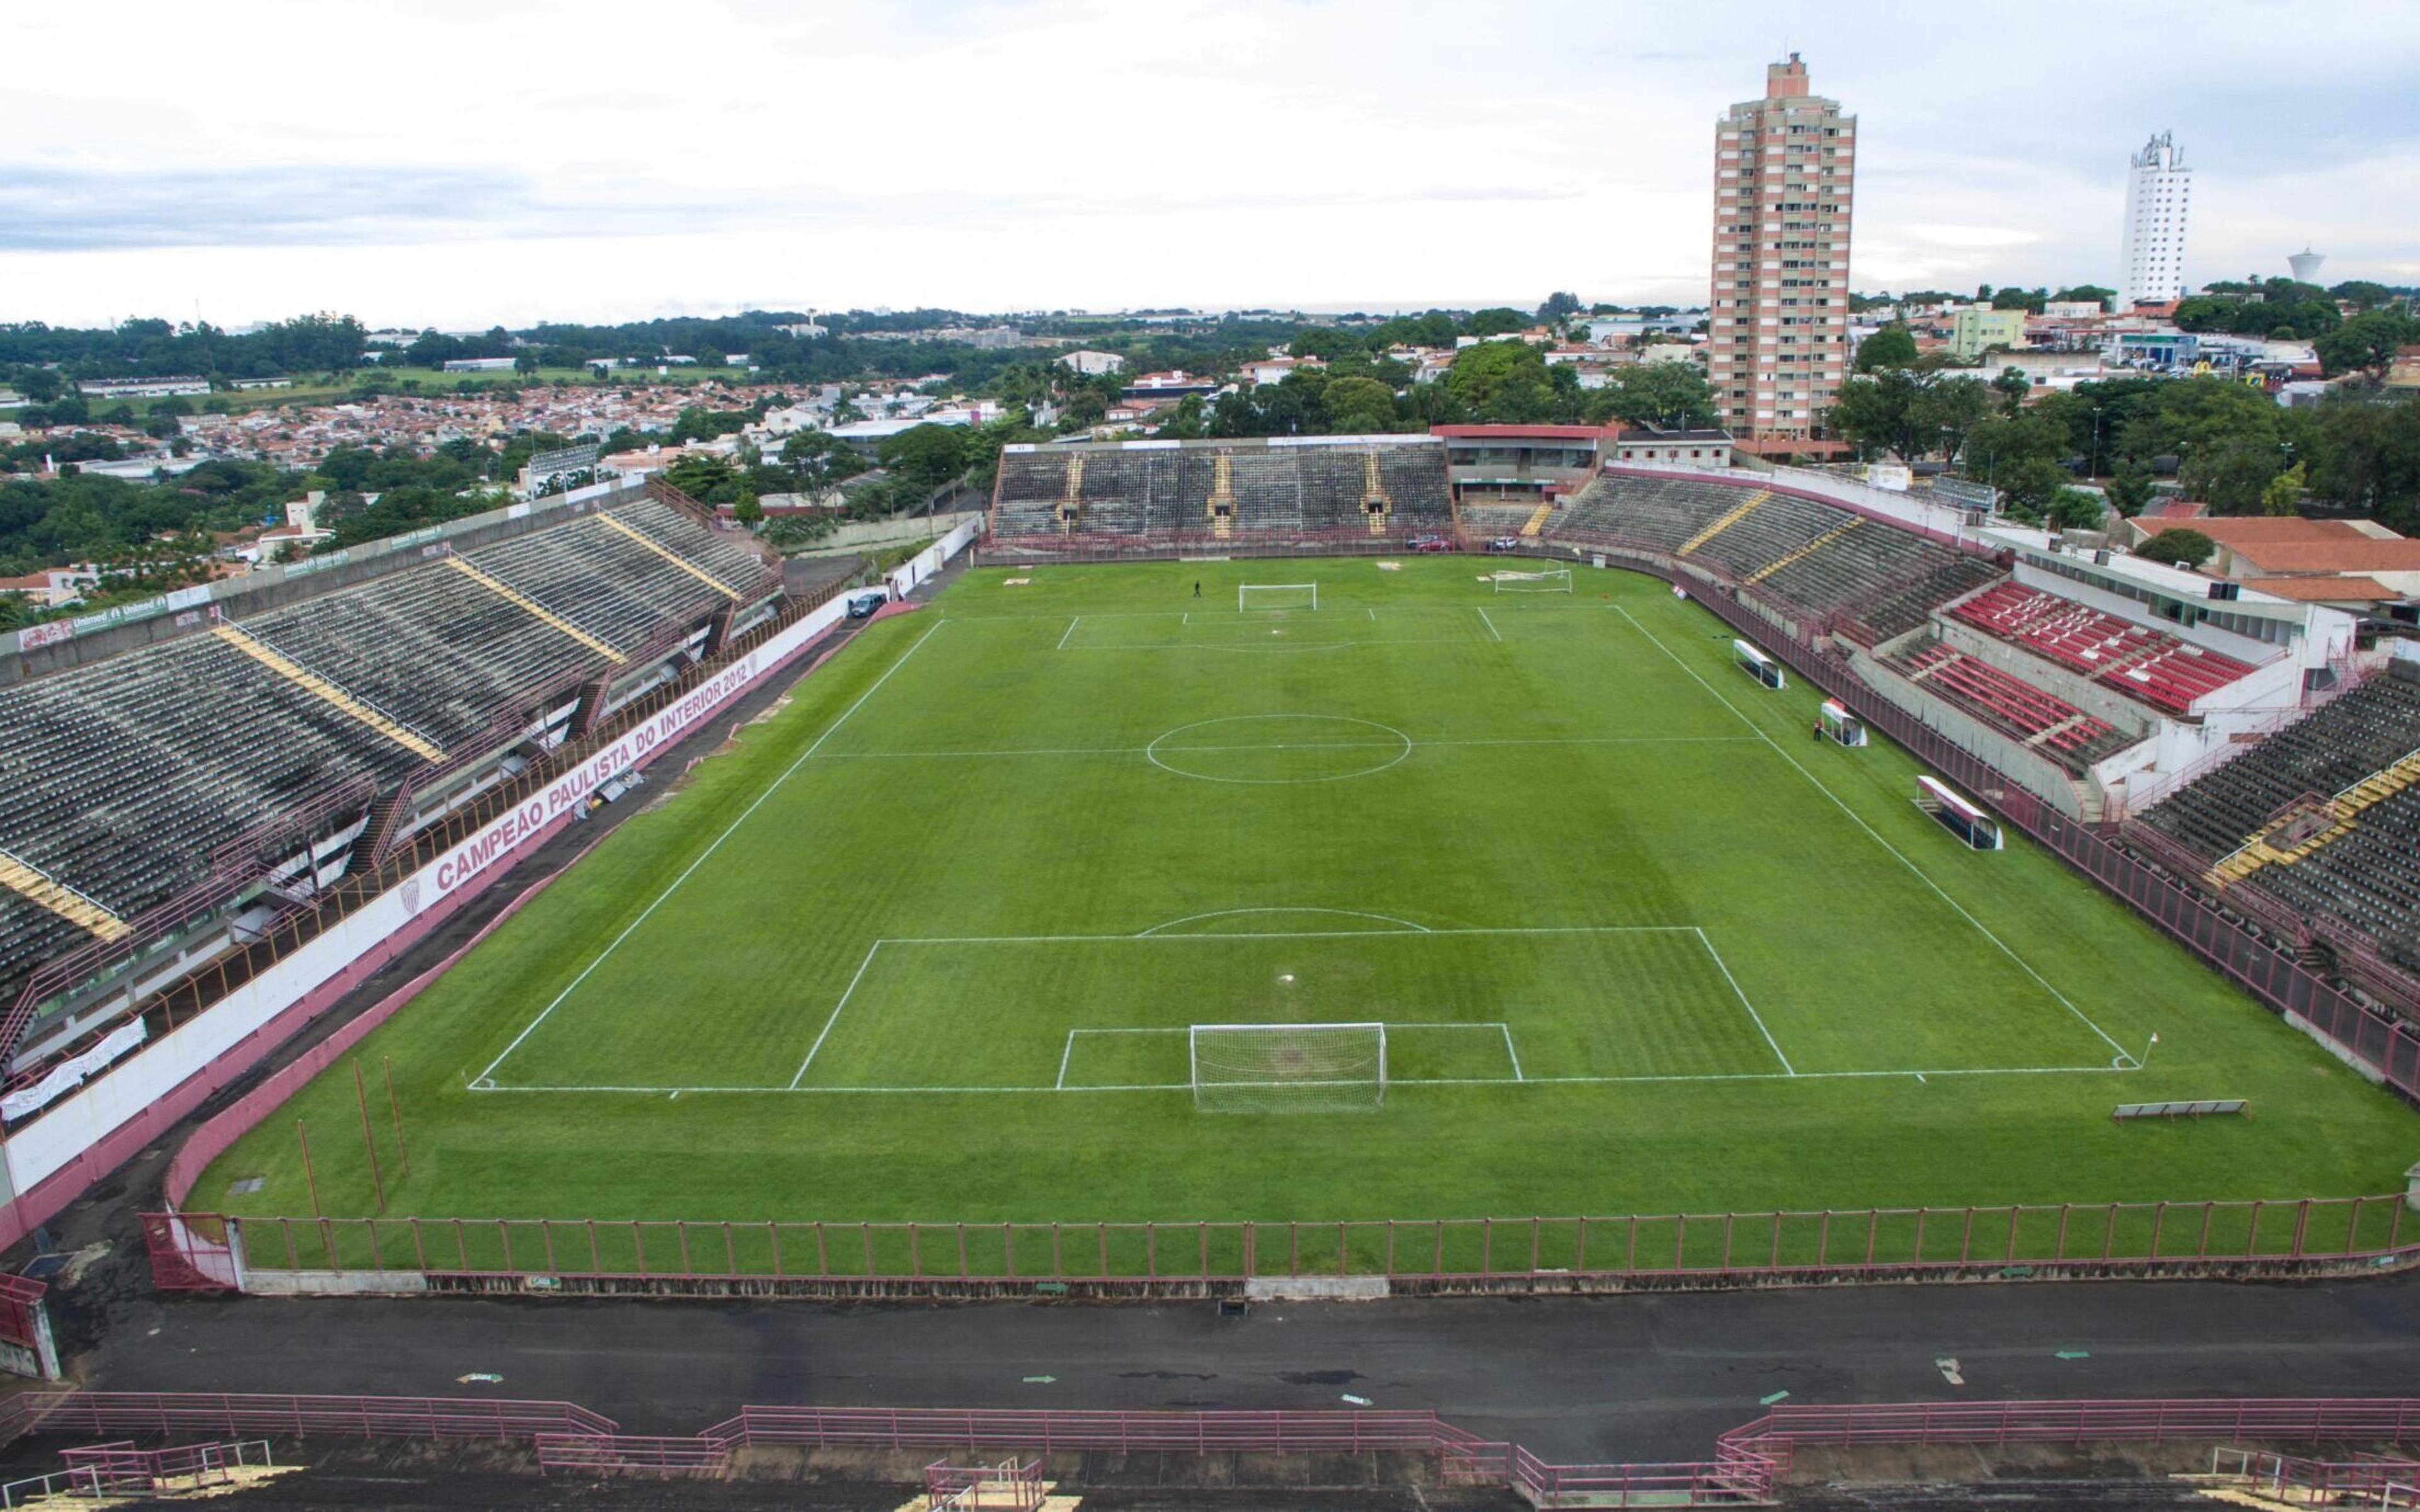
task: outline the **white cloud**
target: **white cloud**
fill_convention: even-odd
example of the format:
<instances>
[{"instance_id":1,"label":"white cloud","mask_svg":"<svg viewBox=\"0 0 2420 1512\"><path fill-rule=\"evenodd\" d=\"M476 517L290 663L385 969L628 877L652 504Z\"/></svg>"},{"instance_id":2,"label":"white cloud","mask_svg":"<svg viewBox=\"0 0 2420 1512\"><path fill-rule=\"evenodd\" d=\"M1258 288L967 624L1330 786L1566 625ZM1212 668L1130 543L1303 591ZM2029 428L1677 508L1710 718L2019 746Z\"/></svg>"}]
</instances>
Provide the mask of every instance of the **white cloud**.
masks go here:
<instances>
[{"instance_id":1,"label":"white cloud","mask_svg":"<svg viewBox=\"0 0 2420 1512\"><path fill-rule=\"evenodd\" d=\"M101 12L60 7L11 21L14 57L87 60L87 66L22 69L0 112L0 317L85 321L142 311L237 322L319 307L452 326L767 305L1414 304L1536 300L1560 286L1596 297L1694 301L1705 294L1713 122L1787 40L1861 120L1856 279L1860 286L2112 281L2124 157L2151 130L2174 127L2199 172L2190 270L2200 278L2272 270L2309 240L2337 275L2412 276L2414 215L2388 190L2420 168L2420 104L2403 85L2420 58L2420 12L2378 0L2296 10L2295 28L2362 39L2280 84L2276 6L2140 0L2128 23L2157 49L2106 48L2107 5L2050 0L2026 13L2024 34L2055 64L2068 37L2090 67L1947 67L1942 60L2020 58L1998 8L1873 0L1807 10L1781 0L1716 0L1683 9L1642 0L1509 0L1482 8L1429 0L912 0L876 6L752 0L447 0L334 6L299 0L122 0Z\"/></svg>"}]
</instances>

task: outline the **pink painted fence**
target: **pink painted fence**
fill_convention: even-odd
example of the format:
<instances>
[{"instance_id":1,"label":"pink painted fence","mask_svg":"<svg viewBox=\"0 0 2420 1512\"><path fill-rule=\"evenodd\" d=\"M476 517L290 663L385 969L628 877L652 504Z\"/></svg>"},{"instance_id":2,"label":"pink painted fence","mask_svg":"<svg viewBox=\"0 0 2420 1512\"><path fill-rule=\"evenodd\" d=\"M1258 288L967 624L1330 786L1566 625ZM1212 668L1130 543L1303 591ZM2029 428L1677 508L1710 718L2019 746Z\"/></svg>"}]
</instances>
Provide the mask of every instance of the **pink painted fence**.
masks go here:
<instances>
[{"instance_id":1,"label":"pink painted fence","mask_svg":"<svg viewBox=\"0 0 2420 1512\"><path fill-rule=\"evenodd\" d=\"M1588 1217L1249 1223L927 1224L262 1217L146 1214L157 1283L167 1289L225 1288L231 1245L250 1273L283 1273L278 1290L310 1284L306 1273L383 1272L454 1289L477 1289L480 1277L560 1290L644 1289L657 1283L828 1283L827 1290L1078 1289L1098 1296L1233 1287L1254 1277L1384 1276L1401 1289L1607 1289L1633 1283L1754 1283L1869 1277L2313 1271L2397 1265L2420 1258L2420 1218L2398 1195L2364 1197Z\"/></svg>"},{"instance_id":2,"label":"pink painted fence","mask_svg":"<svg viewBox=\"0 0 2420 1512\"><path fill-rule=\"evenodd\" d=\"M1823 1445L2264 1440L2397 1443L2420 1434L2420 1398L2176 1399L1786 1406L1723 1435L1710 1461L1558 1466L1511 1443L1481 1440L1425 1411L1187 1412L783 1407L750 1407L693 1436L626 1435L613 1420L563 1401L73 1392L20 1396L0 1403L0 1444L32 1432L133 1432L167 1435L317 1434L436 1439L489 1438L535 1444L543 1466L594 1473L687 1473L723 1468L735 1449L754 1444L985 1453L1434 1453L1447 1483L1508 1485L1542 1507L1730 1504L1769 1499L1798 1448Z\"/></svg>"}]
</instances>

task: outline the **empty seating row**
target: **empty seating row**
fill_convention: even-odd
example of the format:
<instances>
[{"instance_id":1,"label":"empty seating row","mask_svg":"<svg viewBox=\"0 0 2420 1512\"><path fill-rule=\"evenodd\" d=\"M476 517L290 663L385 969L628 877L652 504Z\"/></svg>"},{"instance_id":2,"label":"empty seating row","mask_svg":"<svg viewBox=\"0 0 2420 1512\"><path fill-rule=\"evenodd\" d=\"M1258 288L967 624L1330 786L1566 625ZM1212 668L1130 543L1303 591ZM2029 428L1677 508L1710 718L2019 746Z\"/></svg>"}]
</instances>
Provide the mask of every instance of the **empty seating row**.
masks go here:
<instances>
[{"instance_id":1,"label":"empty seating row","mask_svg":"<svg viewBox=\"0 0 2420 1512\"><path fill-rule=\"evenodd\" d=\"M85 930L47 908L5 888L0 888L0 982L14 982L42 962L74 949L92 937Z\"/></svg>"},{"instance_id":2,"label":"empty seating row","mask_svg":"<svg viewBox=\"0 0 2420 1512\"><path fill-rule=\"evenodd\" d=\"M1936 697L2055 762L2072 774L2082 776L2094 763L2125 748L2140 738L1979 659L1934 640L1887 658L1886 663Z\"/></svg>"},{"instance_id":3,"label":"empty seating row","mask_svg":"<svg viewBox=\"0 0 2420 1512\"><path fill-rule=\"evenodd\" d=\"M1635 545L1683 557L1813 611L1864 625L1880 640L1894 639L1921 626L1934 608L2000 575L1989 561L1955 551L1917 533L1827 502L1764 487L1753 474L1692 478L1608 471L1592 479L1559 510L1544 533L1552 541Z\"/></svg>"},{"instance_id":4,"label":"empty seating row","mask_svg":"<svg viewBox=\"0 0 2420 1512\"><path fill-rule=\"evenodd\" d=\"M240 622L246 633L440 744L449 746L481 732L500 707L573 664L602 660L580 640L464 573L442 570L422 570L373 581L355 591L324 595Z\"/></svg>"},{"instance_id":5,"label":"empty seating row","mask_svg":"<svg viewBox=\"0 0 2420 1512\"><path fill-rule=\"evenodd\" d=\"M2406 956L2420 945L2420 787L2409 787L2361 811L2348 830L2291 863L2266 866L2253 875L2253 884L2305 914L2335 916Z\"/></svg>"},{"instance_id":6,"label":"empty seating row","mask_svg":"<svg viewBox=\"0 0 2420 1512\"><path fill-rule=\"evenodd\" d=\"M1368 526L1365 506L1375 494L1385 500L1390 533L1448 528L1452 519L1441 445L1390 444L1370 446L1270 447L1250 445L1068 446L1002 454L991 523L995 540L1046 539L1066 533L1063 513L1072 505L1076 534L1130 541L1214 534L1213 501L1229 506L1225 528L1228 533L1281 537L1360 531Z\"/></svg>"},{"instance_id":7,"label":"empty seating row","mask_svg":"<svg viewBox=\"0 0 2420 1512\"><path fill-rule=\"evenodd\" d=\"M2420 748L2420 682L2388 673L2373 677L2311 715L2267 737L2248 751L2175 793L2142 815L2144 822L2214 861L2233 852L2290 803L2304 796L2330 797Z\"/></svg>"},{"instance_id":8,"label":"empty seating row","mask_svg":"<svg viewBox=\"0 0 2420 1512\"><path fill-rule=\"evenodd\" d=\"M2046 591L2009 580L1952 607L1950 612L1956 617L2161 709L2177 714L2188 713L2195 702L2234 682L2255 669L2249 664Z\"/></svg>"},{"instance_id":9,"label":"empty seating row","mask_svg":"<svg viewBox=\"0 0 2420 1512\"><path fill-rule=\"evenodd\" d=\"M616 503L611 511L612 517L706 572L740 597L759 596L777 583L780 570L756 550L730 533L710 528L682 511L647 497L624 504Z\"/></svg>"},{"instance_id":10,"label":"empty seating row","mask_svg":"<svg viewBox=\"0 0 2420 1512\"><path fill-rule=\"evenodd\" d=\"M642 499L463 553L476 575L443 558L201 631L0 690L0 852L128 920L199 881L214 850L248 831L291 818L332 793L365 783L390 789L432 758L476 734L537 689L609 670L626 653L746 596L757 599L778 586L774 570L753 552L662 501ZM0 886L0 993L10 989L41 961L92 938L89 931L39 902Z\"/></svg>"},{"instance_id":11,"label":"empty seating row","mask_svg":"<svg viewBox=\"0 0 2420 1512\"><path fill-rule=\"evenodd\" d=\"M212 848L245 830L305 806L315 795L366 775L390 783L426 760L213 634L198 634L0 691L0 848L124 918L164 899L199 875Z\"/></svg>"}]
</instances>

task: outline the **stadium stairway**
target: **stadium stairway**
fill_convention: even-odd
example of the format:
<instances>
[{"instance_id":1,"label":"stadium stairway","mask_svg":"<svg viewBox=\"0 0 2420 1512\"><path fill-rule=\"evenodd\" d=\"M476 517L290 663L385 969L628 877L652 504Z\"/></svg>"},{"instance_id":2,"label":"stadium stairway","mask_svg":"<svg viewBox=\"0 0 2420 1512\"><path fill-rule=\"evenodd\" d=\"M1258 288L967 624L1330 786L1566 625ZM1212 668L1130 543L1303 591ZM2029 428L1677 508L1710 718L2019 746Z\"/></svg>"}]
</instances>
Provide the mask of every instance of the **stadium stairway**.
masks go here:
<instances>
[{"instance_id":1,"label":"stadium stairway","mask_svg":"<svg viewBox=\"0 0 2420 1512\"><path fill-rule=\"evenodd\" d=\"M2416 749L2396 763L2363 779L2328 800L2322 811L2334 816L2333 825L2285 847L2272 846L2269 839L2281 828L2291 825L2299 816L2290 812L2260 836L2254 838L2213 868L2209 878L2215 887L2242 880L2264 867L2292 865L2351 832L2365 811L2420 782L2420 749Z\"/></svg>"}]
</instances>

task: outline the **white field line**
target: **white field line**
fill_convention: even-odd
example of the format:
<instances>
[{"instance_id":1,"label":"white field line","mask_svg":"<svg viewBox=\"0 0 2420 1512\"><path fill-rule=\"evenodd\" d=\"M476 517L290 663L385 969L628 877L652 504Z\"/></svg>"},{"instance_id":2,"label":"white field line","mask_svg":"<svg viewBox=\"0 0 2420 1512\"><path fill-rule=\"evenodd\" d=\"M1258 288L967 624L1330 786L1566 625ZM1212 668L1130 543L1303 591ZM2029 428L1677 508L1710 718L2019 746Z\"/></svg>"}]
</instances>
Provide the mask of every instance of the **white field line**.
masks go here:
<instances>
[{"instance_id":1,"label":"white field line","mask_svg":"<svg viewBox=\"0 0 2420 1512\"><path fill-rule=\"evenodd\" d=\"M1066 629L1063 633L1056 649L1062 651L1065 650L1070 640L1080 623L1081 615L1071 617Z\"/></svg>"},{"instance_id":2,"label":"white field line","mask_svg":"<svg viewBox=\"0 0 2420 1512\"><path fill-rule=\"evenodd\" d=\"M1042 748L957 750L835 751L817 758L828 761L897 760L1128 756L1146 754L1152 747L1120 747L1112 748ZM1413 748L1759 743L1760 736L1676 735L1648 736L1491 738L1458 740L1414 740ZM1397 748L1400 741L1292 741L1278 743L1173 747L1186 752L1227 752L1304 748Z\"/></svg>"},{"instance_id":3,"label":"white field line","mask_svg":"<svg viewBox=\"0 0 2420 1512\"><path fill-rule=\"evenodd\" d=\"M1224 644L1205 641L1079 644L1061 647L1069 652L1201 651L1249 654L1299 654L1338 650L1431 645L1469 645L1477 643L1474 638L1450 637L1445 638L1339 640L1300 645Z\"/></svg>"},{"instance_id":4,"label":"white field line","mask_svg":"<svg viewBox=\"0 0 2420 1512\"><path fill-rule=\"evenodd\" d=\"M1883 849L1902 865L2119 1057L2132 1061L2131 1054L2026 961L1879 832L1766 732L1763 726L1732 702L1632 615L1626 608L1616 605L1623 618L1733 715L1756 732L1762 741L1837 807Z\"/></svg>"},{"instance_id":5,"label":"white field line","mask_svg":"<svg viewBox=\"0 0 2420 1512\"><path fill-rule=\"evenodd\" d=\"M947 622L936 622L854 702L720 834L534 1018L473 1080L473 1084L490 1079L494 1072L549 1016L732 836L780 790L863 704Z\"/></svg>"},{"instance_id":6,"label":"white field line","mask_svg":"<svg viewBox=\"0 0 2420 1512\"><path fill-rule=\"evenodd\" d=\"M790 1082L787 1089L797 1089L846 1005L885 941L877 939L870 948Z\"/></svg>"},{"instance_id":7,"label":"white field line","mask_svg":"<svg viewBox=\"0 0 2420 1512\"><path fill-rule=\"evenodd\" d=\"M1414 932L1392 930L1342 930L1308 932L1226 933L1207 934L1163 934L1150 933L970 936L886 936L877 944L893 945L1025 944L1087 943L1100 941L1148 942L1360 938L1404 937ZM1421 936L1479 936L1650 933L1696 933L1694 925L1637 925L1634 926L1551 926L1481 927L1419 930Z\"/></svg>"},{"instance_id":8,"label":"white field line","mask_svg":"<svg viewBox=\"0 0 2420 1512\"><path fill-rule=\"evenodd\" d=\"M1495 625L1484 607L1479 607L1477 612L1497 642L1500 643L1504 640L1499 631Z\"/></svg>"},{"instance_id":9,"label":"white field line","mask_svg":"<svg viewBox=\"0 0 2420 1512\"><path fill-rule=\"evenodd\" d=\"M1399 926L1402 932L1425 933L1433 932L1427 926L1395 917L1360 910L1341 909L1318 905L1280 906L1279 905L1216 910L1167 920L1137 933L1137 937L1151 936L1183 924L1212 918L1273 914L1317 914L1361 918Z\"/></svg>"},{"instance_id":10,"label":"white field line","mask_svg":"<svg viewBox=\"0 0 2420 1512\"><path fill-rule=\"evenodd\" d=\"M1831 1080L2055 1075L2127 1075L2142 1070L2135 1066L2055 1066L1831 1071L1791 1073L1779 1072L1543 1076L1525 1076L1514 1082L1500 1078L1389 1078L1389 1086L1467 1086L1527 1087L1782 1082L1807 1083ZM486 1093L667 1095L672 1094L871 1095L1063 1094L1089 1092L1189 1091L1189 1083L1057 1087L1047 1084L1007 1086L823 1086L786 1088L771 1086L576 1085L473 1086L470 1090Z\"/></svg>"},{"instance_id":11,"label":"white field line","mask_svg":"<svg viewBox=\"0 0 2420 1512\"><path fill-rule=\"evenodd\" d=\"M1762 1019L1703 930L1699 928L1696 931L1699 940L1722 975L1781 1065L1785 1072L1792 1076L1797 1074Z\"/></svg>"},{"instance_id":12,"label":"white field line","mask_svg":"<svg viewBox=\"0 0 2420 1512\"><path fill-rule=\"evenodd\" d=\"M1056 1079L1049 1091L1070 1091L1158 1089L1189 1089L1189 1084L1139 1084L1067 1085L1066 1077L1078 1036L1156 1035L1190 1034L1193 1025L1153 1026L1078 1026L1068 1029ZM1508 1025L1498 1021L1382 1021L1388 1031L1416 1029L1499 1031L1503 1038L1515 1082L1524 1080ZM1413 1077L1405 1084L1425 1085L1439 1079ZM1500 1078L1470 1078L1473 1084L1500 1081ZM1037 1090L1043 1088L1003 1088L1009 1090ZM1235 1027L1249 1027L1258 1026L1226 1026Z\"/></svg>"}]
</instances>

